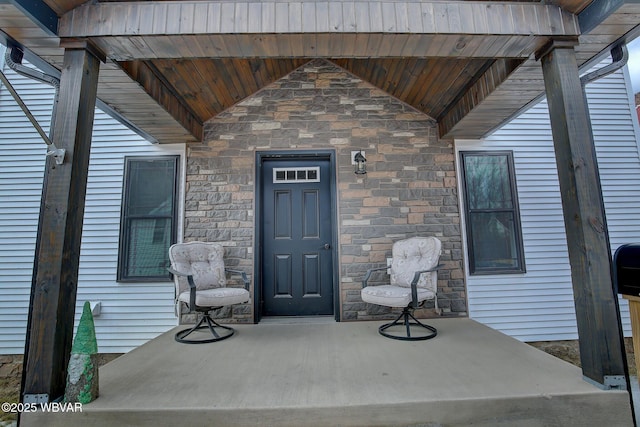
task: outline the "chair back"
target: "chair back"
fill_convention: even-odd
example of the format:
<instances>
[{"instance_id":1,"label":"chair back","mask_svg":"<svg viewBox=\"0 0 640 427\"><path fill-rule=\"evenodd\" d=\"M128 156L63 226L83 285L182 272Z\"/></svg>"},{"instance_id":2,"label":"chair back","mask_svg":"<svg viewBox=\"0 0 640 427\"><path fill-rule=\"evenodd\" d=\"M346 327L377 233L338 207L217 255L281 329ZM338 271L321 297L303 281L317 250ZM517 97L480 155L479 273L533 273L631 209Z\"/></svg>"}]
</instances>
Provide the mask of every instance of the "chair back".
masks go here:
<instances>
[{"instance_id":1,"label":"chair back","mask_svg":"<svg viewBox=\"0 0 640 427\"><path fill-rule=\"evenodd\" d=\"M421 271L430 269L438 265L439 258L441 254L441 241L434 237L412 237L412 238L401 240L394 243L392 247L392 259L390 279L391 285L406 287L410 287L416 271ZM437 271L422 274L417 284L418 287L432 290L435 294L437 290Z\"/></svg>"},{"instance_id":2,"label":"chair back","mask_svg":"<svg viewBox=\"0 0 640 427\"><path fill-rule=\"evenodd\" d=\"M226 283L225 269L223 260L224 254L224 248L220 243L206 242L190 242L174 244L169 249L169 256L172 268L179 272L192 275L198 291L213 288L224 287ZM174 275L176 287L177 295L190 289L186 277Z\"/></svg>"}]
</instances>

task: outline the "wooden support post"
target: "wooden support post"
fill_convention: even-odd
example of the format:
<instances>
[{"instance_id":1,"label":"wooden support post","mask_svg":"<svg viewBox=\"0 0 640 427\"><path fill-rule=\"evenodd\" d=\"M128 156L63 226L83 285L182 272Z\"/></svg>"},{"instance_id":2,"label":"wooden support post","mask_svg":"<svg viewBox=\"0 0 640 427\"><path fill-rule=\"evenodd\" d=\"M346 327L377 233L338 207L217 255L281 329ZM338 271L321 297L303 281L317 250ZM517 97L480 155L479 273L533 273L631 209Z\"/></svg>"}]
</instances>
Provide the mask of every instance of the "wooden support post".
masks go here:
<instances>
[{"instance_id":1,"label":"wooden support post","mask_svg":"<svg viewBox=\"0 0 640 427\"><path fill-rule=\"evenodd\" d=\"M541 58L552 129L570 261L582 367L585 378L604 388L626 388L624 377L626 369L626 363L617 297L613 288L612 271L612 260L592 131L587 104L581 84L573 45L568 43L555 43L542 53Z\"/></svg>"},{"instance_id":2,"label":"wooden support post","mask_svg":"<svg viewBox=\"0 0 640 427\"><path fill-rule=\"evenodd\" d=\"M75 41L73 48L66 47L61 77L59 102L54 123L54 143L58 148L66 150L64 164L57 165L51 156L47 156L36 248L24 360L21 396L21 401L38 403L52 401L64 395L68 363L72 345L81 236L84 211L89 158L100 62L93 49Z\"/></svg>"}]
</instances>

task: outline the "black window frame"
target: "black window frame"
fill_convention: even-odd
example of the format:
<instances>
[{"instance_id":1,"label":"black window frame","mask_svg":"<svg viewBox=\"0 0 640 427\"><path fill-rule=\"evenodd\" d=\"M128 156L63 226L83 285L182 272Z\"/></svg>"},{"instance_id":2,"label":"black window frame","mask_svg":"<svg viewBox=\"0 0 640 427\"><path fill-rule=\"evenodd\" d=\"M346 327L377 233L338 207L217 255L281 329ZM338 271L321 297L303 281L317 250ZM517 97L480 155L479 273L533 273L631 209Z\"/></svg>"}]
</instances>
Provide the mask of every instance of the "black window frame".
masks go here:
<instances>
[{"instance_id":1,"label":"black window frame","mask_svg":"<svg viewBox=\"0 0 640 427\"><path fill-rule=\"evenodd\" d=\"M521 274L526 273L526 268L523 239L515 171L513 151L507 150L496 151L490 150L470 150L459 152L460 158L460 163L463 199L463 207L465 215L465 224L469 270L470 275ZM517 264L517 268L509 267L500 268L494 267L478 267L476 264L473 223L472 216L477 213L491 213L494 212L511 212L513 216L514 226L514 237L516 248ZM468 199L469 201L465 159L472 156L485 156L506 157L509 185L511 193L512 208L502 208L470 209Z\"/></svg>"},{"instance_id":2,"label":"black window frame","mask_svg":"<svg viewBox=\"0 0 640 427\"><path fill-rule=\"evenodd\" d=\"M124 162L123 185L121 206L120 225L117 272L117 282L153 282L172 281L172 277L168 270L165 275L147 276L132 276L127 274L128 268L128 252L131 229L130 225L132 219L139 219L143 218L156 219L165 219L170 218L171 222L171 229L170 244L177 243L178 215L179 173L180 169L180 155L163 155L159 156L124 156ZM170 215L130 215L128 211L131 188L131 178L132 164L135 162L144 162L165 161L173 159L174 167L174 171L172 195L173 199L172 208ZM168 253L168 249L165 253L167 266L169 266Z\"/></svg>"}]
</instances>

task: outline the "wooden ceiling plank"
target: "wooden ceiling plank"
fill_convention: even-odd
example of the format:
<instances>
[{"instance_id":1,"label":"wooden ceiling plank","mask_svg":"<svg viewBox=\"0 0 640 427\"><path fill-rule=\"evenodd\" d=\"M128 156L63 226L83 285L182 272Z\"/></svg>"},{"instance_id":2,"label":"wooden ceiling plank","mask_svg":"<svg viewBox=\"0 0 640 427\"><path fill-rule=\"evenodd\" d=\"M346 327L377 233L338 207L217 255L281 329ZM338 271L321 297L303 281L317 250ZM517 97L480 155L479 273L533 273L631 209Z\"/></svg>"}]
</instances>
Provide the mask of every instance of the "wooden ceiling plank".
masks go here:
<instances>
[{"instance_id":1,"label":"wooden ceiling plank","mask_svg":"<svg viewBox=\"0 0 640 427\"><path fill-rule=\"evenodd\" d=\"M150 50L149 54L149 58L166 58L170 56L166 53L172 49L172 44L169 38L165 37L143 37L142 38L145 44Z\"/></svg>"},{"instance_id":2,"label":"wooden ceiling plank","mask_svg":"<svg viewBox=\"0 0 640 427\"><path fill-rule=\"evenodd\" d=\"M409 9L408 5L412 3L400 2L393 3L395 10L395 16L397 24L397 30L403 32L410 32L411 28L409 22L409 16L408 18Z\"/></svg>"},{"instance_id":3,"label":"wooden ceiling plank","mask_svg":"<svg viewBox=\"0 0 640 427\"><path fill-rule=\"evenodd\" d=\"M275 5L275 33L290 33L289 26L289 3L281 2L277 2Z\"/></svg>"},{"instance_id":4,"label":"wooden ceiling plank","mask_svg":"<svg viewBox=\"0 0 640 427\"><path fill-rule=\"evenodd\" d=\"M388 74L386 81L384 85L385 89L384 90L392 95L397 93L400 87L404 84L405 80L403 77L405 70L410 69L415 66L416 58L402 58L394 60L389 60L390 64L389 65L390 71Z\"/></svg>"},{"instance_id":5,"label":"wooden ceiling plank","mask_svg":"<svg viewBox=\"0 0 640 427\"><path fill-rule=\"evenodd\" d=\"M203 43L204 39L202 37L188 36L183 36L183 39L186 39L190 45L190 50L196 53L196 58L204 58L209 57L210 47Z\"/></svg>"},{"instance_id":6,"label":"wooden ceiling plank","mask_svg":"<svg viewBox=\"0 0 640 427\"><path fill-rule=\"evenodd\" d=\"M495 89L499 86L514 72L521 66L521 61L505 59L497 59L474 84L470 86L456 104L451 106L448 111L438 118L441 137L453 137L459 130L464 117L465 124L473 128L475 118L469 113L487 110L479 108L477 106L491 104L492 108L496 107L497 101L490 98L496 94ZM486 128L491 121L487 122L484 116L482 125Z\"/></svg>"},{"instance_id":7,"label":"wooden ceiling plank","mask_svg":"<svg viewBox=\"0 0 640 427\"><path fill-rule=\"evenodd\" d=\"M244 2L235 2L235 26L234 33L246 33L249 31L248 22L248 4ZM200 31L199 29L194 29L192 30L195 34Z\"/></svg>"},{"instance_id":8,"label":"wooden ceiling plank","mask_svg":"<svg viewBox=\"0 0 640 427\"><path fill-rule=\"evenodd\" d=\"M315 9L314 13L316 22L316 33L326 33L330 31L329 20L329 8L328 3L324 2L313 2Z\"/></svg>"},{"instance_id":9,"label":"wooden ceiling plank","mask_svg":"<svg viewBox=\"0 0 640 427\"><path fill-rule=\"evenodd\" d=\"M350 22L346 20L343 11L343 3L339 2L330 2L328 7L329 32L344 32L348 28L352 26Z\"/></svg>"},{"instance_id":10,"label":"wooden ceiling plank","mask_svg":"<svg viewBox=\"0 0 640 427\"><path fill-rule=\"evenodd\" d=\"M415 91L418 91L422 89L422 82L423 82L430 77L431 73L435 72L435 62L438 60L434 58L422 58L417 63L413 73L415 83L411 85L407 85L399 94L399 98L412 105L409 99L409 95Z\"/></svg>"},{"instance_id":11,"label":"wooden ceiling plank","mask_svg":"<svg viewBox=\"0 0 640 427\"><path fill-rule=\"evenodd\" d=\"M275 32L275 22L276 18L275 7L275 3L271 2L266 2L261 5L261 10L262 14L261 21L261 34L271 34ZM255 28L260 28L259 26Z\"/></svg>"},{"instance_id":12,"label":"wooden ceiling plank","mask_svg":"<svg viewBox=\"0 0 640 427\"><path fill-rule=\"evenodd\" d=\"M335 51L340 51L340 48L346 57L352 57L357 53L358 49L358 34L341 34L339 39L342 47L332 45L332 49Z\"/></svg>"},{"instance_id":13,"label":"wooden ceiling plank","mask_svg":"<svg viewBox=\"0 0 640 427\"><path fill-rule=\"evenodd\" d=\"M206 30L205 30L207 34L216 34L220 32L221 26L221 7L220 3L216 2L208 2L206 25Z\"/></svg>"},{"instance_id":14,"label":"wooden ceiling plank","mask_svg":"<svg viewBox=\"0 0 640 427\"><path fill-rule=\"evenodd\" d=\"M278 75L279 75L279 72L276 67L274 63L274 59L268 58L264 60L265 77L269 79L273 78Z\"/></svg>"},{"instance_id":15,"label":"wooden ceiling plank","mask_svg":"<svg viewBox=\"0 0 640 427\"><path fill-rule=\"evenodd\" d=\"M344 53L346 49L351 49L352 53L354 47L353 43L350 44L345 34L341 33L331 34L328 40L328 50L331 52L342 52ZM351 40L355 40L354 34L349 36L353 36Z\"/></svg>"},{"instance_id":16,"label":"wooden ceiling plank","mask_svg":"<svg viewBox=\"0 0 640 427\"><path fill-rule=\"evenodd\" d=\"M143 14L143 16L152 16L153 23L152 24L152 33L148 34L165 34L167 30L167 13L168 3L162 3L157 5L157 7L153 8L152 13ZM144 32L140 34L145 34Z\"/></svg>"},{"instance_id":17,"label":"wooden ceiling plank","mask_svg":"<svg viewBox=\"0 0 640 427\"><path fill-rule=\"evenodd\" d=\"M166 35L178 35L182 34L180 31L181 21L184 19L188 19L191 17L187 16L183 17L181 14L183 3L178 3L168 2L166 8L163 8L163 11L166 11L165 23L165 27Z\"/></svg>"},{"instance_id":18,"label":"wooden ceiling plank","mask_svg":"<svg viewBox=\"0 0 640 427\"><path fill-rule=\"evenodd\" d=\"M351 32L356 30L356 21L357 23L355 5L353 2L348 2L346 3L341 3L343 17L344 19L344 25L341 31L347 32Z\"/></svg>"},{"instance_id":19,"label":"wooden ceiling plank","mask_svg":"<svg viewBox=\"0 0 640 427\"><path fill-rule=\"evenodd\" d=\"M315 17L315 29L302 28L302 32L311 31L318 33L329 32L339 32L406 33L409 29L409 20L406 15L409 7L406 1L383 3L375 1L313 2L303 2L302 6L296 2L261 2L250 0L246 2L223 2L220 6L220 33L233 33L262 32L286 34L299 33L299 28ZM454 34L463 32L469 34L485 35L490 34L531 34L531 17L540 11L548 16L533 33L545 36L577 35L577 18L554 5L527 3L513 5L492 1L480 3L471 2L443 3L437 0L427 0L422 2L422 30L426 33ZM168 2L150 1L125 3L132 16L153 16L162 22L164 14L164 29L153 27L154 34L204 34L213 30L195 24L194 11L196 3L200 6L216 4L213 0ZM75 17L97 24L91 30L97 36L132 35L124 25L119 25L127 19L122 13L122 3L112 2L97 2L71 11L61 16L61 21L74 21L73 26L62 25L61 37L84 37L88 29L75 24ZM263 14L261 22L273 24L273 28L264 25L260 31L248 26L248 10L257 11L250 3L263 3L259 10ZM95 17L105 16L104 10L109 10L119 31L105 32L104 24ZM355 16L349 13L345 17L344 10L353 5ZM463 23L474 21L473 28L463 28ZM254 16L252 22L259 20Z\"/></svg>"},{"instance_id":20,"label":"wooden ceiling plank","mask_svg":"<svg viewBox=\"0 0 640 427\"><path fill-rule=\"evenodd\" d=\"M472 61L459 61L460 67L450 72L456 72L455 77L449 78L450 86L444 90L440 90L439 93L429 98L429 103L426 109L435 117L440 117L461 92L468 83L474 79L486 61L478 60Z\"/></svg>"},{"instance_id":21,"label":"wooden ceiling plank","mask_svg":"<svg viewBox=\"0 0 640 427\"><path fill-rule=\"evenodd\" d=\"M172 61L162 61L166 64L162 71L166 79L177 88L184 103L193 111L200 121L204 122L216 114L216 110L211 108L212 95L209 86L209 82L198 71L193 60L181 61L180 67L173 67Z\"/></svg>"},{"instance_id":22,"label":"wooden ceiling plank","mask_svg":"<svg viewBox=\"0 0 640 427\"><path fill-rule=\"evenodd\" d=\"M395 4L388 2L381 2L380 8L378 10L376 7L376 13L379 11L381 19L382 25L384 31L395 32L400 31L396 15Z\"/></svg>"},{"instance_id":23,"label":"wooden ceiling plank","mask_svg":"<svg viewBox=\"0 0 640 427\"><path fill-rule=\"evenodd\" d=\"M404 99L400 97L402 93L414 86L417 79L422 68L423 59L413 58L406 58L405 67L397 67L399 72L394 74L393 78L396 83L396 88L395 92L397 99Z\"/></svg>"},{"instance_id":24,"label":"wooden ceiling plank","mask_svg":"<svg viewBox=\"0 0 640 427\"><path fill-rule=\"evenodd\" d=\"M135 6L124 3L117 3L113 5L112 12L108 13L104 9L98 12L96 17L92 16L87 16L91 10L86 7L80 9L79 13L85 13L77 18L74 17L74 29L79 32L83 25L89 25L85 31L91 31L87 34L94 35L98 35L102 32L98 30L102 27L102 23L96 20L106 18L109 22L108 27L111 35L127 35L126 26L127 17L131 10ZM74 9L73 14L78 13ZM136 12L138 17L140 12ZM63 18L60 22L64 22Z\"/></svg>"},{"instance_id":25,"label":"wooden ceiling plank","mask_svg":"<svg viewBox=\"0 0 640 427\"><path fill-rule=\"evenodd\" d=\"M253 2L248 5L248 26L249 28L262 30L262 3Z\"/></svg>"},{"instance_id":26,"label":"wooden ceiling plank","mask_svg":"<svg viewBox=\"0 0 640 427\"><path fill-rule=\"evenodd\" d=\"M507 39L502 47L493 57L507 58L512 57L527 57L535 53L535 43L536 39L534 37L520 36L512 36Z\"/></svg>"},{"instance_id":27,"label":"wooden ceiling plank","mask_svg":"<svg viewBox=\"0 0 640 427\"><path fill-rule=\"evenodd\" d=\"M397 57L400 48L403 56L413 57L411 61L419 62L415 56L426 54L460 56L466 57L493 54L513 55L514 51L531 49L524 36L493 35L491 26L522 35L574 31L575 20L551 5L521 3L505 4L468 2L447 4L435 1L381 4L374 5L366 1L346 1L341 3L341 11L337 13L337 3L327 7L327 37L317 38L316 34L294 34L298 13L295 5L276 17L275 2L246 1L245 6L233 4L233 29L246 32L228 43L229 36L221 33L222 21L232 6L227 6L223 15L219 2L205 0L176 2L180 7L179 18L167 32L168 8L162 9L162 3L152 1L125 6L147 8L152 14L129 10L123 31L143 33L129 42L115 41L118 55L148 55L156 58L159 52L172 58L190 55L198 57L258 55L277 57L285 53L299 55L300 39L311 57L330 51L339 55L368 56L385 54ZM410 86L397 85L397 75L403 76L408 63L403 68L395 58L358 60L358 65L348 61L348 66L363 71L374 68L380 72L371 74L372 79L379 78L388 91L419 96L419 91L428 91L432 95L427 99L441 105L448 96L437 91L435 86L426 85L418 81ZM502 114L516 108L523 99L516 99L536 91L516 90L518 83L508 82L498 86L497 69L477 82L475 90L484 94L494 87L501 89L491 94L492 111ZM625 26L623 21L620 25L611 23L611 31L603 26L598 31L580 38L590 45L584 51L582 46L576 47L577 56L585 60L617 38ZM484 104L474 107L470 96L459 101L471 114L463 126L476 132L489 126L481 121L493 122ZM101 11L96 27L85 24L83 31L105 31L111 24L119 31L122 21L110 19L112 8L103 8L104 2L85 6L88 17L96 7ZM273 5L271 15L287 33L269 34L249 33L249 22L269 21L269 5ZM269 66L252 66L250 61L238 69L236 78L248 86L248 69L260 71L252 77L255 84L262 79L262 69L268 70ZM512 74L514 81L519 78L528 86L536 87L535 73L522 67ZM301 2L300 10L313 6L313 20L303 13L300 19L302 23L310 19L315 23L318 15L323 26L325 13L316 14L314 2ZM183 35L177 47L171 40L172 31L185 32L189 22L195 34ZM267 62L277 61L278 74L292 67L295 61L271 59ZM445 5L447 20L436 20L433 7ZM496 21L499 8L508 9L510 21ZM271 50L251 37L272 37ZM215 33L220 43L211 49L209 32ZM464 77L473 70L470 63L457 75ZM436 27L459 33L431 34ZM449 89L457 87L459 83L455 81L439 84ZM205 7L207 15L204 27L200 17ZM441 64L439 60L424 60L425 64ZM418 7L422 12L416 16L409 11ZM438 77L425 72L421 74L422 78ZM380 30L380 34L361 34L363 30L368 32ZM377 38L386 35L394 36L389 41ZM376 62L384 65L383 69L372 66ZM156 19L157 9L164 20ZM460 134L458 125L451 134ZM212 93L199 96L213 96L214 88L209 88ZM163 42L155 43L156 38L164 38ZM423 32L414 36L410 31ZM168 102L165 93L162 102ZM98 38L97 45L105 42ZM358 10L367 11L359 15Z\"/></svg>"},{"instance_id":28,"label":"wooden ceiling plank","mask_svg":"<svg viewBox=\"0 0 640 427\"><path fill-rule=\"evenodd\" d=\"M476 37L470 37L466 35L460 36L456 45L456 50L459 56L468 58L481 57L480 53L486 41L486 37L484 40ZM491 38L493 36L487 36Z\"/></svg>"},{"instance_id":29,"label":"wooden ceiling plank","mask_svg":"<svg viewBox=\"0 0 640 427\"><path fill-rule=\"evenodd\" d=\"M207 3L196 3L194 10L194 21L193 19L194 27L194 32L199 32L206 33L207 31L208 22L209 4Z\"/></svg>"},{"instance_id":30,"label":"wooden ceiling plank","mask_svg":"<svg viewBox=\"0 0 640 427\"><path fill-rule=\"evenodd\" d=\"M418 34L409 34L406 40L402 51L398 53L400 56L407 57L420 57L417 53L422 47L422 42L425 36Z\"/></svg>"},{"instance_id":31,"label":"wooden ceiling plank","mask_svg":"<svg viewBox=\"0 0 640 427\"><path fill-rule=\"evenodd\" d=\"M264 53L263 57L272 57L276 56L277 52L277 44L276 42L277 36L272 34L265 34L259 36L259 40L262 47Z\"/></svg>"},{"instance_id":32,"label":"wooden ceiling plank","mask_svg":"<svg viewBox=\"0 0 640 427\"><path fill-rule=\"evenodd\" d=\"M405 85L409 84L414 85L415 79L412 75L412 70L414 70L419 60L416 58L406 58L401 62L396 61L396 65L394 71L390 77L393 87L393 96L397 97Z\"/></svg>"},{"instance_id":33,"label":"wooden ceiling plank","mask_svg":"<svg viewBox=\"0 0 640 427\"><path fill-rule=\"evenodd\" d=\"M221 107L221 111L223 111L234 104L234 100L227 91L227 87L224 79L221 75L218 70L220 66L220 59L215 59L217 60L202 61L199 65L204 75L208 76L209 83L212 87L212 91Z\"/></svg>"},{"instance_id":34,"label":"wooden ceiling plank","mask_svg":"<svg viewBox=\"0 0 640 427\"><path fill-rule=\"evenodd\" d=\"M187 130L198 140L202 140L202 122L185 108L182 102L175 97L172 91L167 88L163 82L159 80L155 73L144 62L125 62L119 64L121 67L133 80L138 82L144 89L149 94Z\"/></svg>"},{"instance_id":35,"label":"wooden ceiling plank","mask_svg":"<svg viewBox=\"0 0 640 427\"><path fill-rule=\"evenodd\" d=\"M247 96L244 91L244 87L242 82L234 71L233 59L227 58L223 58L220 60L222 65L219 70L220 75L222 76L228 86L228 89L233 100L234 104L242 100Z\"/></svg>"},{"instance_id":36,"label":"wooden ceiling plank","mask_svg":"<svg viewBox=\"0 0 640 427\"><path fill-rule=\"evenodd\" d=\"M292 53L294 57L304 56L304 51L305 49L302 37L292 37L290 43Z\"/></svg>"},{"instance_id":37,"label":"wooden ceiling plank","mask_svg":"<svg viewBox=\"0 0 640 427\"><path fill-rule=\"evenodd\" d=\"M464 66L462 61L454 61L453 63L440 60L439 69L435 77L428 82L423 88L424 92L417 94L419 96L411 103L424 112L431 111L431 109L435 107L433 93L436 91L442 92L451 91L456 79L450 76L458 76Z\"/></svg>"},{"instance_id":38,"label":"wooden ceiling plank","mask_svg":"<svg viewBox=\"0 0 640 427\"><path fill-rule=\"evenodd\" d=\"M245 90L244 98L245 98L256 92L261 89L257 82L256 76L254 71L254 67L252 67L253 61L235 60L234 63L234 68L237 72L239 78L242 83ZM259 71L258 67L255 72Z\"/></svg>"},{"instance_id":39,"label":"wooden ceiling plank","mask_svg":"<svg viewBox=\"0 0 640 427\"><path fill-rule=\"evenodd\" d=\"M464 22L471 18L470 13L470 9L465 7L461 8L460 4L454 3L446 3L446 18L448 22L449 32L458 33L464 32L464 28L463 23Z\"/></svg>"},{"instance_id":40,"label":"wooden ceiling plank","mask_svg":"<svg viewBox=\"0 0 640 427\"><path fill-rule=\"evenodd\" d=\"M114 37L109 40L110 41L108 49L110 59L111 58L120 61L126 61L133 60L134 58L130 51L128 46L124 45L122 42L122 38L118 37ZM102 45L101 41L105 41L103 39L99 39L98 46ZM125 39L125 44L129 41Z\"/></svg>"},{"instance_id":41,"label":"wooden ceiling plank","mask_svg":"<svg viewBox=\"0 0 640 427\"><path fill-rule=\"evenodd\" d=\"M142 26L140 22L141 18L140 14L140 10L141 9L129 6L127 8L127 12L125 26L125 32L129 34L139 34Z\"/></svg>"},{"instance_id":42,"label":"wooden ceiling plank","mask_svg":"<svg viewBox=\"0 0 640 427\"><path fill-rule=\"evenodd\" d=\"M279 53L279 56L286 57L291 57L293 56L293 52L291 44L289 41L291 37L278 37L274 39Z\"/></svg>"},{"instance_id":43,"label":"wooden ceiling plank","mask_svg":"<svg viewBox=\"0 0 640 427\"><path fill-rule=\"evenodd\" d=\"M393 41L394 36L387 36L385 37L381 37L377 46L376 54L371 56L382 57L387 57L394 54L395 51L392 50L394 44Z\"/></svg>"}]
</instances>

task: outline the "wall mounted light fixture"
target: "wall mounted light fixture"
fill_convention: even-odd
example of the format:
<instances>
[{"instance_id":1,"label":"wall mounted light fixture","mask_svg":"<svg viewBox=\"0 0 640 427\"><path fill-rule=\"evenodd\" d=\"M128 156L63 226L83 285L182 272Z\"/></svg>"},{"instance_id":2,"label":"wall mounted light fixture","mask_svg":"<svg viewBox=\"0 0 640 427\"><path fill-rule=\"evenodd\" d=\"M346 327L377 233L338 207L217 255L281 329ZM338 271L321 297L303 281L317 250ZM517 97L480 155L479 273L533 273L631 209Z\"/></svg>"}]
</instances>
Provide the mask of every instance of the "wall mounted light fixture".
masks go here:
<instances>
[{"instance_id":1,"label":"wall mounted light fixture","mask_svg":"<svg viewBox=\"0 0 640 427\"><path fill-rule=\"evenodd\" d=\"M355 166L355 174L360 175L366 174L367 173L366 168L366 159L362 153L362 151L357 151L353 156L353 163Z\"/></svg>"}]
</instances>

